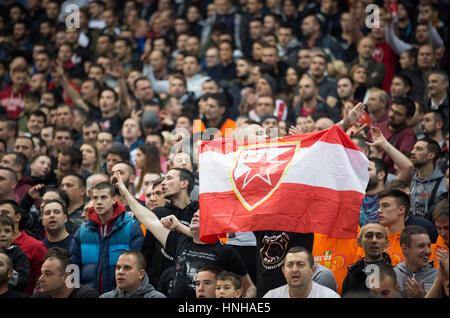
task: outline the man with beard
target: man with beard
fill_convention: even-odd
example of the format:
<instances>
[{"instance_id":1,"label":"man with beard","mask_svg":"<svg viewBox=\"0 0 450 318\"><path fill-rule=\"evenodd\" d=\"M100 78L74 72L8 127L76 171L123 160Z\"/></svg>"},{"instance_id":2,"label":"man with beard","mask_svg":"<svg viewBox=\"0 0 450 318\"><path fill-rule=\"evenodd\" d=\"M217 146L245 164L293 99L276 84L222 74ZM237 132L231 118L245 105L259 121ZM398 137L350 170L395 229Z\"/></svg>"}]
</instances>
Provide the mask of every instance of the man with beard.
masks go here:
<instances>
[{"instance_id":1,"label":"man with beard","mask_svg":"<svg viewBox=\"0 0 450 318\"><path fill-rule=\"evenodd\" d=\"M411 152L411 160L416 168L410 188L411 190L411 202L412 206L411 213L416 216L421 216L431 220L431 214L434 207L439 201L440 194L447 192L444 173L435 165L440 153L440 148L438 143L434 140L430 138L422 138L416 142L412 151Z\"/></svg>"},{"instance_id":2,"label":"man with beard","mask_svg":"<svg viewBox=\"0 0 450 318\"><path fill-rule=\"evenodd\" d=\"M393 99L393 103L388 112L388 120L375 124L374 126L379 128L386 139L396 148L402 152L410 153L414 145L416 138L414 131L407 126L407 120L413 116L415 112L415 105L410 99L404 98ZM386 161L390 173L394 173L394 163L391 157L384 151L382 151L382 159ZM372 136L367 136L370 141Z\"/></svg>"},{"instance_id":3,"label":"man with beard","mask_svg":"<svg viewBox=\"0 0 450 318\"><path fill-rule=\"evenodd\" d=\"M127 188L130 193L134 193L134 183L136 179L136 172L134 166L127 161L119 161L112 166L111 171L111 176L115 173L119 173L121 176L123 181ZM119 195L118 198L117 196L119 202L125 206L127 206L127 203L123 197ZM144 205L146 203L140 200L139 201L140 203ZM125 210L130 211L128 208Z\"/></svg>"},{"instance_id":4,"label":"man with beard","mask_svg":"<svg viewBox=\"0 0 450 318\"><path fill-rule=\"evenodd\" d=\"M156 207L152 210L159 219L161 219L170 215L174 215L182 224L189 226L194 213L199 209L199 205L198 201L190 201L190 195L195 183L195 179L191 172L183 168L172 168L167 173L163 181L161 182L164 198L170 201L161 207ZM147 272L151 285L158 286L160 278L164 271L174 266L174 260L172 256L168 255L160 243L151 232L147 230L142 249L147 262Z\"/></svg>"},{"instance_id":5,"label":"man with beard","mask_svg":"<svg viewBox=\"0 0 450 318\"><path fill-rule=\"evenodd\" d=\"M385 181L387 180L388 171L386 163L382 160L378 158L371 157L368 162L369 180L366 190L366 194L361 205L360 212L360 219L359 223L361 227L362 226L368 223L374 222L378 222L378 193L384 190Z\"/></svg>"},{"instance_id":6,"label":"man with beard","mask_svg":"<svg viewBox=\"0 0 450 318\"><path fill-rule=\"evenodd\" d=\"M229 88L228 92L233 98L233 106L228 108L225 114L231 118L235 120L239 115L238 106L242 99L241 93L244 88L251 87L253 83L250 76L250 71L252 64L249 59L243 58L239 58L236 63L236 78L233 82L232 86Z\"/></svg>"},{"instance_id":7,"label":"man with beard","mask_svg":"<svg viewBox=\"0 0 450 318\"><path fill-rule=\"evenodd\" d=\"M328 114L333 115L331 111L331 107L322 101L318 97L318 88L313 78L309 74L304 74L299 82L299 91L300 103L294 106L295 116L307 116L315 112L323 112Z\"/></svg>"}]
</instances>

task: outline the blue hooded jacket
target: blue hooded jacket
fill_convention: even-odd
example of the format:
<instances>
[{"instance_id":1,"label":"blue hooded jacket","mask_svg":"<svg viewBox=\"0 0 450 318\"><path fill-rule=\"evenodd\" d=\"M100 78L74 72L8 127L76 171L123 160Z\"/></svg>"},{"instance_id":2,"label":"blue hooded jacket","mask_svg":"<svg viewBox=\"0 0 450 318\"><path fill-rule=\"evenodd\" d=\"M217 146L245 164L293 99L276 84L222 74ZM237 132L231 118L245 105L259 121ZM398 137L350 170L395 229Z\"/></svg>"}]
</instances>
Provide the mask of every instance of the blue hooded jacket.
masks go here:
<instances>
[{"instance_id":1,"label":"blue hooded jacket","mask_svg":"<svg viewBox=\"0 0 450 318\"><path fill-rule=\"evenodd\" d=\"M125 207L117 201L114 206L114 215L108 222L104 223L100 221L93 207L88 210L88 221L80 226L75 234L71 244L70 251L73 263L78 265L80 269L80 283L94 288L102 293L110 291L116 287L115 274L115 269L118 258L123 251L128 250L136 250L140 251L144 238L140 224L125 212Z\"/></svg>"}]
</instances>

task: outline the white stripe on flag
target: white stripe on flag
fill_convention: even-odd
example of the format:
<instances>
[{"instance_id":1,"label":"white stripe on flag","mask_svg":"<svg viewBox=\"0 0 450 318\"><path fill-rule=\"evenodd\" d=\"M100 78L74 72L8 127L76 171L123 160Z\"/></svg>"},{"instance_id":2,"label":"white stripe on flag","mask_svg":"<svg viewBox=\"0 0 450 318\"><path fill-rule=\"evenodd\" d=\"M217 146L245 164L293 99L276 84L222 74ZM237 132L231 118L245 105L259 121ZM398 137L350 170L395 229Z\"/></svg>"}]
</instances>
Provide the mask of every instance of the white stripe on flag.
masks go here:
<instances>
[{"instance_id":1,"label":"white stripe on flag","mask_svg":"<svg viewBox=\"0 0 450 318\"><path fill-rule=\"evenodd\" d=\"M368 177L367 160L363 153L359 151L346 148L341 145L328 143L319 141L310 147L306 148L301 148L296 159L291 165L282 183L297 183L311 186L328 188L339 191L354 191L365 193ZM205 193L223 192L234 191L230 179L230 168L234 163L234 157L235 153L223 154L212 151L208 151L200 154L200 167L201 171L200 175L199 186L200 194Z\"/></svg>"}]
</instances>

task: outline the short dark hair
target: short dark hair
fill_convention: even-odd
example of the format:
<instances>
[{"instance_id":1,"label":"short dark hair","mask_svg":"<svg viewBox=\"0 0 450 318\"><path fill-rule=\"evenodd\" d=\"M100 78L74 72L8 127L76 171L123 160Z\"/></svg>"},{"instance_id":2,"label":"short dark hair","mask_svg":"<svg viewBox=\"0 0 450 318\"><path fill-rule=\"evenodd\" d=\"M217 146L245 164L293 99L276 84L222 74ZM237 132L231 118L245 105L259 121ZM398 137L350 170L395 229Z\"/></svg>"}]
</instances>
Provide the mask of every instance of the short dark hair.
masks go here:
<instances>
[{"instance_id":1,"label":"short dark hair","mask_svg":"<svg viewBox=\"0 0 450 318\"><path fill-rule=\"evenodd\" d=\"M100 131L101 129L101 127L98 121L94 119L90 118L92 119L89 119L85 122L83 124L81 129L82 131L82 133L85 127L89 127L93 125L97 125L99 128Z\"/></svg>"},{"instance_id":2,"label":"short dark hair","mask_svg":"<svg viewBox=\"0 0 450 318\"><path fill-rule=\"evenodd\" d=\"M144 76L140 76L134 80L133 84L133 88L136 89L137 85L137 82L142 81L149 81L151 83L150 79Z\"/></svg>"},{"instance_id":3,"label":"short dark hair","mask_svg":"<svg viewBox=\"0 0 450 318\"><path fill-rule=\"evenodd\" d=\"M108 87L101 90L103 91L100 92L100 96L103 92L108 91L112 92L114 96L114 100L117 101L118 101L119 97L117 92L113 89Z\"/></svg>"},{"instance_id":4,"label":"short dark hair","mask_svg":"<svg viewBox=\"0 0 450 318\"><path fill-rule=\"evenodd\" d=\"M221 272L220 272L216 279L219 280L225 281L226 280L230 280L235 289L237 290L242 288L242 284L240 278L240 276L233 272L227 271L223 271Z\"/></svg>"},{"instance_id":5,"label":"short dark hair","mask_svg":"<svg viewBox=\"0 0 450 318\"><path fill-rule=\"evenodd\" d=\"M64 214L67 215L68 215L67 207L64 204L64 203L59 200L54 199L48 200L44 201L44 202L40 210L42 215L45 209L46 205L53 203L58 203L62 208Z\"/></svg>"},{"instance_id":6,"label":"short dark hair","mask_svg":"<svg viewBox=\"0 0 450 318\"><path fill-rule=\"evenodd\" d=\"M136 257L138 270L142 270L142 269L146 270L147 266L146 260L144 256L141 251L135 250L126 250L121 253L119 257L123 255L132 255Z\"/></svg>"},{"instance_id":7,"label":"short dark hair","mask_svg":"<svg viewBox=\"0 0 450 318\"><path fill-rule=\"evenodd\" d=\"M395 180L391 180L387 185L386 183L385 189L402 189L409 188L409 186L407 182L403 180L399 179L393 179Z\"/></svg>"},{"instance_id":8,"label":"short dark hair","mask_svg":"<svg viewBox=\"0 0 450 318\"><path fill-rule=\"evenodd\" d=\"M108 189L111 196L111 197L115 197L116 196L116 192L115 187L108 182L102 182L94 186L94 190L101 190Z\"/></svg>"},{"instance_id":9,"label":"short dark hair","mask_svg":"<svg viewBox=\"0 0 450 318\"><path fill-rule=\"evenodd\" d=\"M13 154L15 157L13 163L13 165L17 165L21 166L21 173L24 174L25 174L27 167L28 159L22 153L18 152L12 152L4 154Z\"/></svg>"},{"instance_id":10,"label":"short dark hair","mask_svg":"<svg viewBox=\"0 0 450 318\"><path fill-rule=\"evenodd\" d=\"M412 100L408 98L404 98L400 97L401 98L397 98L393 99L393 104L400 105L404 106L406 109L406 115L407 117L411 117L414 115L415 111L416 108L414 103Z\"/></svg>"},{"instance_id":11,"label":"short dark hair","mask_svg":"<svg viewBox=\"0 0 450 318\"><path fill-rule=\"evenodd\" d=\"M28 116L28 120L32 117L30 116L40 117L44 118L44 122L48 121L47 120L47 115L42 111L38 109L37 109L32 112L31 111L29 118Z\"/></svg>"},{"instance_id":12,"label":"short dark hair","mask_svg":"<svg viewBox=\"0 0 450 318\"><path fill-rule=\"evenodd\" d=\"M204 265L206 266L202 266L197 270L197 274L201 272L206 271L213 273L215 275L216 279L217 277L220 273L223 270L217 266L213 265Z\"/></svg>"},{"instance_id":13,"label":"short dark hair","mask_svg":"<svg viewBox=\"0 0 450 318\"><path fill-rule=\"evenodd\" d=\"M354 85L354 80L348 75L342 75L338 76L338 77L336 81L336 83L340 81L342 79L347 79L351 82L352 88Z\"/></svg>"},{"instance_id":14,"label":"short dark hair","mask_svg":"<svg viewBox=\"0 0 450 318\"><path fill-rule=\"evenodd\" d=\"M286 254L286 255L292 253L298 253L302 252L307 254L307 258L309 263L309 267L310 265L311 269L314 265L314 258L311 251L301 246L294 246L290 248L289 249ZM285 256L284 263L286 262L286 258Z\"/></svg>"},{"instance_id":15,"label":"short dark hair","mask_svg":"<svg viewBox=\"0 0 450 318\"><path fill-rule=\"evenodd\" d=\"M66 191L52 186L48 186L44 188L42 195L43 196L48 192L54 192L58 194L60 198L62 203L66 206L66 208L68 207L70 203L70 199Z\"/></svg>"},{"instance_id":16,"label":"short dark hair","mask_svg":"<svg viewBox=\"0 0 450 318\"><path fill-rule=\"evenodd\" d=\"M390 277L393 283L394 288L397 284L397 277L394 269L392 265L382 263L382 264L379 265L380 280L382 280L386 277Z\"/></svg>"},{"instance_id":17,"label":"short dark hair","mask_svg":"<svg viewBox=\"0 0 450 318\"><path fill-rule=\"evenodd\" d=\"M394 77L398 78L402 81L405 86L409 86L411 89L412 85L410 77L403 73L398 73L400 74L396 74Z\"/></svg>"},{"instance_id":18,"label":"short dark hair","mask_svg":"<svg viewBox=\"0 0 450 318\"><path fill-rule=\"evenodd\" d=\"M61 152L62 155L71 157L70 158L71 167L72 166L78 164L80 167L82 163L82 154L80 150L77 147L71 146L68 147L64 148Z\"/></svg>"},{"instance_id":19,"label":"short dark hair","mask_svg":"<svg viewBox=\"0 0 450 318\"><path fill-rule=\"evenodd\" d=\"M414 235L423 234L429 235L427 230L423 227L418 225L409 225L404 228L400 235L400 245L405 245L408 247L412 246L411 245L412 239L410 238Z\"/></svg>"},{"instance_id":20,"label":"short dark hair","mask_svg":"<svg viewBox=\"0 0 450 318\"><path fill-rule=\"evenodd\" d=\"M193 175L189 170L182 168L172 168L169 170L175 170L179 171L179 177L180 181L188 180L189 184L187 190L188 194L190 195L194 187L195 183L195 179Z\"/></svg>"},{"instance_id":21,"label":"short dark hair","mask_svg":"<svg viewBox=\"0 0 450 318\"><path fill-rule=\"evenodd\" d=\"M378 200L381 200L382 198L389 197L393 197L398 205L400 206L404 206L405 208L405 218L406 218L410 210L411 204L410 198L408 194L405 193L405 192L398 189L392 188L388 188L390 189L385 189L378 193L377 198L378 196Z\"/></svg>"},{"instance_id":22,"label":"short dark hair","mask_svg":"<svg viewBox=\"0 0 450 318\"><path fill-rule=\"evenodd\" d=\"M128 148L125 145L121 144L115 144L107 151L107 155L111 154L115 154L119 156L122 160L123 161L129 161L130 159L130 152Z\"/></svg>"},{"instance_id":23,"label":"short dark hair","mask_svg":"<svg viewBox=\"0 0 450 318\"><path fill-rule=\"evenodd\" d=\"M383 182L386 183L386 182L388 175L388 166L385 161L379 158L374 157L370 157L369 160L370 161L374 162L376 171L377 174L382 171L384 171L385 175Z\"/></svg>"},{"instance_id":24,"label":"short dark hair","mask_svg":"<svg viewBox=\"0 0 450 318\"><path fill-rule=\"evenodd\" d=\"M57 259L60 263L60 270L61 274L67 273L66 272L67 268L72 262L70 254L66 249L59 247L53 247L48 249L44 257L44 262L49 259L53 259L51 258Z\"/></svg>"},{"instance_id":25,"label":"short dark hair","mask_svg":"<svg viewBox=\"0 0 450 318\"><path fill-rule=\"evenodd\" d=\"M418 139L416 143L420 141L425 142L427 145L427 151L432 153L434 154L433 163L435 164L438 159L439 159L441 151L439 144L433 139L428 137L423 137L425 138Z\"/></svg>"},{"instance_id":26,"label":"short dark hair","mask_svg":"<svg viewBox=\"0 0 450 318\"><path fill-rule=\"evenodd\" d=\"M3 199L5 200L0 200L0 205L6 205L8 204L12 206L14 210L15 214L22 214L22 211L19 205L16 201L9 199Z\"/></svg>"},{"instance_id":27,"label":"short dark hair","mask_svg":"<svg viewBox=\"0 0 450 318\"><path fill-rule=\"evenodd\" d=\"M438 202L436 206L434 208L432 214L432 219L433 221L440 220L449 220L449 200L445 198Z\"/></svg>"},{"instance_id":28,"label":"short dark hair","mask_svg":"<svg viewBox=\"0 0 450 318\"><path fill-rule=\"evenodd\" d=\"M15 180L13 181L18 181L17 179L17 175L15 171L13 169L6 167L4 167L0 166L0 170L4 170L9 172L8 173L11 179Z\"/></svg>"},{"instance_id":29,"label":"short dark hair","mask_svg":"<svg viewBox=\"0 0 450 318\"><path fill-rule=\"evenodd\" d=\"M444 124L442 130L443 128L444 130L444 126L446 122L446 121L444 113L440 110L436 109L430 109L425 112L425 114L432 113L434 118L434 121L437 122L442 122Z\"/></svg>"},{"instance_id":30,"label":"short dark hair","mask_svg":"<svg viewBox=\"0 0 450 318\"><path fill-rule=\"evenodd\" d=\"M125 164L127 167L128 173L129 171L130 176L132 175L136 175L136 170L134 166L135 165L133 165L128 161L120 161L114 164L114 166L115 166L119 164Z\"/></svg>"},{"instance_id":31,"label":"short dark hair","mask_svg":"<svg viewBox=\"0 0 450 318\"><path fill-rule=\"evenodd\" d=\"M207 97L210 98L215 99L218 103L219 107L227 107L228 103L228 101L226 97L223 93L212 93Z\"/></svg>"},{"instance_id":32,"label":"short dark hair","mask_svg":"<svg viewBox=\"0 0 450 318\"><path fill-rule=\"evenodd\" d=\"M86 178L83 176L75 172L71 172L64 174L61 179L61 183L63 179L67 177L72 176L76 177L78 181L80 187L86 187Z\"/></svg>"},{"instance_id":33,"label":"short dark hair","mask_svg":"<svg viewBox=\"0 0 450 318\"><path fill-rule=\"evenodd\" d=\"M0 225L5 226L10 226L13 232L14 230L14 221L8 216L0 214Z\"/></svg>"},{"instance_id":34,"label":"short dark hair","mask_svg":"<svg viewBox=\"0 0 450 318\"><path fill-rule=\"evenodd\" d=\"M24 135L20 136L17 136L15 140L16 142L19 139L26 139L30 141L33 149L34 149L35 145L33 140L32 137Z\"/></svg>"}]
</instances>

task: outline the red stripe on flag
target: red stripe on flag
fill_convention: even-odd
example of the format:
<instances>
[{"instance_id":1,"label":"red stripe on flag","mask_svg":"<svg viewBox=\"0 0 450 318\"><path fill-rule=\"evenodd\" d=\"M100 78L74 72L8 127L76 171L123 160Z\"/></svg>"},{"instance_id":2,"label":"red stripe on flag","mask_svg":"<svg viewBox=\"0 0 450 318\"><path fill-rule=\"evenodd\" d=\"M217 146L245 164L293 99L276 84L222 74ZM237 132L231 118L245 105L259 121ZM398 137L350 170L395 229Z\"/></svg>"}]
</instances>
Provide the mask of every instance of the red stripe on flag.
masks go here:
<instances>
[{"instance_id":1,"label":"red stripe on flag","mask_svg":"<svg viewBox=\"0 0 450 318\"><path fill-rule=\"evenodd\" d=\"M330 189L299 184L282 183L274 194L266 201L251 211L244 208L240 201L236 199L236 195L233 191L218 193L205 193L200 195L200 240L208 243L217 241L219 232L241 232L265 230L272 230L305 233L313 232L321 233L333 238L354 239L357 231L360 207L364 194L353 191L338 191ZM278 212L274 213L275 208Z\"/></svg>"}]
</instances>

